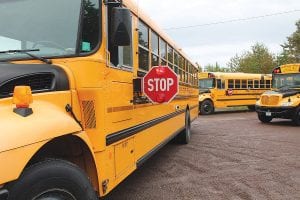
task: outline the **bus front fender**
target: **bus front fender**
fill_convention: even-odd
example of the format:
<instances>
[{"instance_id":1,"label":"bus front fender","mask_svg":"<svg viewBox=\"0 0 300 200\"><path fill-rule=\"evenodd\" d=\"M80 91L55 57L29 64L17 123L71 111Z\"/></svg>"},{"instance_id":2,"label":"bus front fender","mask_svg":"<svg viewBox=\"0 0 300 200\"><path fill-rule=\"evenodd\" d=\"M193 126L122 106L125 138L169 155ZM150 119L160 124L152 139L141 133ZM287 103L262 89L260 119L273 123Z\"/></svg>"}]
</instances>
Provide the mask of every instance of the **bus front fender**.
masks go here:
<instances>
[{"instance_id":1,"label":"bus front fender","mask_svg":"<svg viewBox=\"0 0 300 200\"><path fill-rule=\"evenodd\" d=\"M65 110L66 109L47 102L41 101L37 101L32 105L33 113L29 116L23 117L13 112L13 106L7 105L0 106L0 124L1 128L0 137L0 174L0 185L8 181L13 180L18 177L21 172L36 151L50 140L54 138L70 134L76 133L82 130L80 126Z\"/></svg>"}]
</instances>

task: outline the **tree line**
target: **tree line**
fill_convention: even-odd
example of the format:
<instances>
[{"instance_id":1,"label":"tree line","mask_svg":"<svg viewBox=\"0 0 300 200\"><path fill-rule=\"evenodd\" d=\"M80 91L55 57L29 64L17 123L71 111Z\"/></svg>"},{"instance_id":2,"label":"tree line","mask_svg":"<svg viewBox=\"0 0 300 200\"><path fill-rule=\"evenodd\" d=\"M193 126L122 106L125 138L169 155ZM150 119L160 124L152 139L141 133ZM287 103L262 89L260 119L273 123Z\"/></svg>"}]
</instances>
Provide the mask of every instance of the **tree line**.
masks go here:
<instances>
[{"instance_id":1,"label":"tree line","mask_svg":"<svg viewBox=\"0 0 300 200\"><path fill-rule=\"evenodd\" d=\"M247 51L240 55L237 54L233 57L230 60L227 64L227 67L222 67L217 63L204 66L204 70L207 71L214 72L218 71L223 72L236 72L259 73L263 73L265 74L270 73L275 66L279 66L284 64L295 63L300 62L300 20L296 22L296 31L287 37L287 41L281 45L283 51L279 55L275 55L269 51L269 49L262 43L257 43L252 46L250 50Z\"/></svg>"}]
</instances>

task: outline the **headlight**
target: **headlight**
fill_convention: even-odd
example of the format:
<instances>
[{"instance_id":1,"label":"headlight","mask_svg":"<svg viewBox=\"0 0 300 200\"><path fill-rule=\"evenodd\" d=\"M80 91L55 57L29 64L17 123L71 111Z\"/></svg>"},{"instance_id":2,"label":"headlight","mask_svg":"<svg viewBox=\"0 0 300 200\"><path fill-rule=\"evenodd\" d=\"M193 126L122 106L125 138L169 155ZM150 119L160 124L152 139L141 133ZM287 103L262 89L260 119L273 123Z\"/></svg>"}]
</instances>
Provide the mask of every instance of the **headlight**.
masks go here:
<instances>
[{"instance_id":1,"label":"headlight","mask_svg":"<svg viewBox=\"0 0 300 200\"><path fill-rule=\"evenodd\" d=\"M286 107L287 106L291 106L292 104L292 102L284 102L280 105Z\"/></svg>"},{"instance_id":2,"label":"headlight","mask_svg":"<svg viewBox=\"0 0 300 200\"><path fill-rule=\"evenodd\" d=\"M256 101L255 105L259 106L260 105L260 101L258 101L260 100Z\"/></svg>"}]
</instances>

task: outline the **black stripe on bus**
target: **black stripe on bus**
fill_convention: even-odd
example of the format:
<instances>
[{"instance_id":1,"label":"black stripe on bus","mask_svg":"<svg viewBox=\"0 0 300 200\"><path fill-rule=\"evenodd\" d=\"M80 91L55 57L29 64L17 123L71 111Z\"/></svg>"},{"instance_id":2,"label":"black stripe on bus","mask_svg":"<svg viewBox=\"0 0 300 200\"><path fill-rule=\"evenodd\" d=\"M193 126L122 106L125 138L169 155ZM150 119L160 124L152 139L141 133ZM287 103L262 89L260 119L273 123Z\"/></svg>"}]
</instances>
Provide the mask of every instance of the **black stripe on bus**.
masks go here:
<instances>
[{"instance_id":1,"label":"black stripe on bus","mask_svg":"<svg viewBox=\"0 0 300 200\"><path fill-rule=\"evenodd\" d=\"M234 100L232 101L241 100L257 100L257 98L246 98L242 99L219 99L215 101L231 101Z\"/></svg>"},{"instance_id":2,"label":"black stripe on bus","mask_svg":"<svg viewBox=\"0 0 300 200\"><path fill-rule=\"evenodd\" d=\"M174 138L183 130L184 130L184 127L181 128L174 133L168 138L158 145L145 155L138 160L136 164L138 169L140 167L141 167L145 162L157 152L169 142Z\"/></svg>"},{"instance_id":3,"label":"black stripe on bus","mask_svg":"<svg viewBox=\"0 0 300 200\"><path fill-rule=\"evenodd\" d=\"M131 136L137 134L137 133L149 128L172 118L185 112L185 108L181 110L177 111L161 117L154 119L151 120L135 126L119 131L111 134L106 137L106 145L109 145L114 143ZM194 109L198 107L198 105L193 105L195 106L191 106L189 110L190 110Z\"/></svg>"},{"instance_id":4,"label":"black stripe on bus","mask_svg":"<svg viewBox=\"0 0 300 200\"><path fill-rule=\"evenodd\" d=\"M240 96L253 95L260 95L263 93L250 93L248 94L233 94L230 96Z\"/></svg>"},{"instance_id":5,"label":"black stripe on bus","mask_svg":"<svg viewBox=\"0 0 300 200\"><path fill-rule=\"evenodd\" d=\"M154 119L151 120L135 126L119 131L111 134L106 137L106 145L109 145L126 138L131 136L137 134L137 133L163 122L179 115L185 112L185 108L181 110L177 111L161 117Z\"/></svg>"}]
</instances>

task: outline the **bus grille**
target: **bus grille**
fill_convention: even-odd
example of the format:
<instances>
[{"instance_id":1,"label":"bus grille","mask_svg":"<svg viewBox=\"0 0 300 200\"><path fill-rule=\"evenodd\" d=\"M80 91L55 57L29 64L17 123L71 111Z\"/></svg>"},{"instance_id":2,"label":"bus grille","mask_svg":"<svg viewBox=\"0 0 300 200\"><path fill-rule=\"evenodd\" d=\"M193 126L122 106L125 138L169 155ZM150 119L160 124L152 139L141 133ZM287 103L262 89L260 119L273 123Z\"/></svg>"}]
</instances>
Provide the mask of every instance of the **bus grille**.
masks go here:
<instances>
[{"instance_id":1,"label":"bus grille","mask_svg":"<svg viewBox=\"0 0 300 200\"><path fill-rule=\"evenodd\" d=\"M0 86L0 98L11 96L12 96L15 86L19 86L23 85L26 86L30 86L33 93L37 93L53 91L55 90L55 79L54 74L50 73L39 73L35 74L32 74L26 75L12 79L5 83L1 85Z\"/></svg>"},{"instance_id":2,"label":"bus grille","mask_svg":"<svg viewBox=\"0 0 300 200\"><path fill-rule=\"evenodd\" d=\"M279 96L262 96L262 104L265 105L277 105L279 102Z\"/></svg>"},{"instance_id":3,"label":"bus grille","mask_svg":"<svg viewBox=\"0 0 300 200\"><path fill-rule=\"evenodd\" d=\"M82 105L84 117L84 122L85 122L84 124L86 129L95 129L96 127L96 117L95 112L94 101L82 101Z\"/></svg>"}]
</instances>

